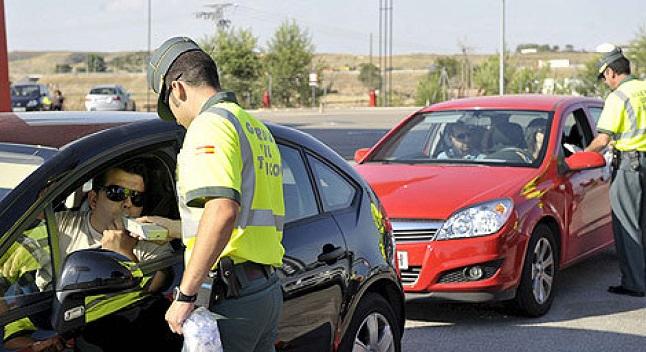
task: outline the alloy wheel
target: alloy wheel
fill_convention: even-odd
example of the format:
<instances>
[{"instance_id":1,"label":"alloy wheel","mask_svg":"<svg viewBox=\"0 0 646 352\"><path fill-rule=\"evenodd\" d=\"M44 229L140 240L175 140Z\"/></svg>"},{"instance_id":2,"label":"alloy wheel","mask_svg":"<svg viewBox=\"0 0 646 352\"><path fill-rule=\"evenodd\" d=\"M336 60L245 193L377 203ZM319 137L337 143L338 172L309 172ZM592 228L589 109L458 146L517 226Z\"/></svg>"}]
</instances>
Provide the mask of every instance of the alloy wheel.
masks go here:
<instances>
[{"instance_id":1,"label":"alloy wheel","mask_svg":"<svg viewBox=\"0 0 646 352\"><path fill-rule=\"evenodd\" d=\"M534 297L537 303L544 304L549 299L552 289L555 272L554 253L551 245L548 239L543 237L538 240L534 249L534 255L532 265L532 271L531 275L532 281L532 289Z\"/></svg>"},{"instance_id":2,"label":"alloy wheel","mask_svg":"<svg viewBox=\"0 0 646 352\"><path fill-rule=\"evenodd\" d=\"M396 352L395 345L392 329L386 318L380 313L374 312L365 318L356 334L353 348L353 352Z\"/></svg>"}]
</instances>

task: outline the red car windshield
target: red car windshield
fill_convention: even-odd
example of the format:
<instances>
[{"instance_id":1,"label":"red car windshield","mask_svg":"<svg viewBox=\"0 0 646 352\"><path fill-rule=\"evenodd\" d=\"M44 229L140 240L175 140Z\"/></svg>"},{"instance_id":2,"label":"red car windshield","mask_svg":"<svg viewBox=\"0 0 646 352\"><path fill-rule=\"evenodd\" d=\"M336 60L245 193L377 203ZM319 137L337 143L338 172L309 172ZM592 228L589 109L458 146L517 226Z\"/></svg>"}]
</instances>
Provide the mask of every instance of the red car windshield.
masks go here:
<instances>
[{"instance_id":1,"label":"red car windshield","mask_svg":"<svg viewBox=\"0 0 646 352\"><path fill-rule=\"evenodd\" d=\"M526 166L539 166L549 137L552 113L543 111L499 110L465 110L463 111L445 111L419 114L413 118L379 148L368 161L419 163L430 162L453 163L484 163Z\"/></svg>"}]
</instances>

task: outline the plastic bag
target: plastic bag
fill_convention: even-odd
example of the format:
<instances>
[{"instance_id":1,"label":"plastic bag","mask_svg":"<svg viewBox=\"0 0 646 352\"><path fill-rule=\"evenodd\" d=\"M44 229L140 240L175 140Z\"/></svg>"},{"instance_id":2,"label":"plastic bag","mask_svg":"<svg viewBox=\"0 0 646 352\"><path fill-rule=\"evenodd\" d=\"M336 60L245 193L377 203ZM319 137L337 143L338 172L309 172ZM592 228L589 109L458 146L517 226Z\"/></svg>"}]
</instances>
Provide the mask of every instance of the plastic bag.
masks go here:
<instances>
[{"instance_id":1,"label":"plastic bag","mask_svg":"<svg viewBox=\"0 0 646 352\"><path fill-rule=\"evenodd\" d=\"M223 350L216 318L216 315L203 307L197 307L185 321L182 328L184 337L184 343L182 352L222 352Z\"/></svg>"}]
</instances>

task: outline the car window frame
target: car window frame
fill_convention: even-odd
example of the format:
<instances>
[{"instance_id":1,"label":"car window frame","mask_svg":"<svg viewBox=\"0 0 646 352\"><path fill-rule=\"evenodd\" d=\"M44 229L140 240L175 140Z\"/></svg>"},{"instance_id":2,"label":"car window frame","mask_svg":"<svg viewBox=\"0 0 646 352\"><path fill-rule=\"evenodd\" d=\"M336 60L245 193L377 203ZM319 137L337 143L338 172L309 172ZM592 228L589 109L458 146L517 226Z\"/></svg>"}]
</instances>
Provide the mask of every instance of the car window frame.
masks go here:
<instances>
[{"instance_id":1,"label":"car window frame","mask_svg":"<svg viewBox=\"0 0 646 352\"><path fill-rule=\"evenodd\" d=\"M296 144L288 142L284 140L276 139L276 142L278 146L282 145L286 147L291 148L297 151L303 166L305 169L314 198L315 202L316 209L316 213L308 216L296 219L290 221L285 223L285 225L306 221L320 217L323 212L322 204L321 199L316 189L314 176L313 172L311 168L307 162L305 154L302 147ZM281 157L282 160L282 154Z\"/></svg>"},{"instance_id":2,"label":"car window frame","mask_svg":"<svg viewBox=\"0 0 646 352\"><path fill-rule=\"evenodd\" d=\"M356 207L362 195L362 188L352 177L348 176L345 172L329 161L316 153L309 151L305 151L306 156L310 156L322 163L333 171L343 179L346 180L355 191L354 196L352 200L347 207L330 210L325 210L323 203L323 198L319 195L322 193L316 180L317 175L314 170L314 166L310 164L309 158L305 158L314 178L314 186L319 196L320 207L322 214L330 214L348 211Z\"/></svg>"}]
</instances>

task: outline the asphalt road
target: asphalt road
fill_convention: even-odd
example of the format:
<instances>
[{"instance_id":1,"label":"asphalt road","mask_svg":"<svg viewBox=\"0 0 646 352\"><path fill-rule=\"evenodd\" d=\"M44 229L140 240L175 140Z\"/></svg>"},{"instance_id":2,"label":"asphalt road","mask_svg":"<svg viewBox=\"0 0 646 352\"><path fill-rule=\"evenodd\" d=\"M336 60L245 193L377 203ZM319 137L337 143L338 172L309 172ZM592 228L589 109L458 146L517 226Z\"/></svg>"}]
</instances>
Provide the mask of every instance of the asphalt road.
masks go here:
<instances>
[{"instance_id":1,"label":"asphalt road","mask_svg":"<svg viewBox=\"0 0 646 352\"><path fill-rule=\"evenodd\" d=\"M501 352L508 351L544 352L549 351L617 351L646 352L646 299L613 295L606 292L607 286L618 284L618 267L614 251L610 250L562 271L557 279L556 297L550 312L541 318L531 319L510 315L502 304L452 304L422 303L408 304L406 328L402 342L404 351L466 351L470 352L491 351ZM405 116L417 109L411 108L395 109L372 109L330 110L323 113L309 110L293 111L256 111L256 115L268 120L300 129L320 139L350 161L356 149L373 145L380 137Z\"/></svg>"}]
</instances>

